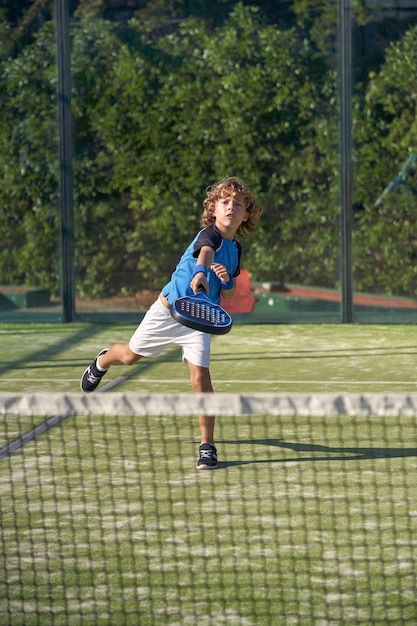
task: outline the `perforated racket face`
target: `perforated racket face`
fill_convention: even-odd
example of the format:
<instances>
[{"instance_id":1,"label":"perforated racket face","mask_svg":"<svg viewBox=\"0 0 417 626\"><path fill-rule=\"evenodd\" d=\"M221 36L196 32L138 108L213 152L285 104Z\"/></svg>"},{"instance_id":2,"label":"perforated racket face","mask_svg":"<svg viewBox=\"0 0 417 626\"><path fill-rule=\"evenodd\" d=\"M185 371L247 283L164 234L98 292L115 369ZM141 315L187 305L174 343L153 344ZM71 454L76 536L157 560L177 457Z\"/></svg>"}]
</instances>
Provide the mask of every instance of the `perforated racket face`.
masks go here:
<instances>
[{"instance_id":1,"label":"perforated racket face","mask_svg":"<svg viewBox=\"0 0 417 626\"><path fill-rule=\"evenodd\" d=\"M221 307L212 302L204 295L198 295L196 296L186 296L175 301L171 308L171 313L174 318L182 324L194 329L213 334L226 334L231 330L232 324L232 319L228 313Z\"/></svg>"}]
</instances>

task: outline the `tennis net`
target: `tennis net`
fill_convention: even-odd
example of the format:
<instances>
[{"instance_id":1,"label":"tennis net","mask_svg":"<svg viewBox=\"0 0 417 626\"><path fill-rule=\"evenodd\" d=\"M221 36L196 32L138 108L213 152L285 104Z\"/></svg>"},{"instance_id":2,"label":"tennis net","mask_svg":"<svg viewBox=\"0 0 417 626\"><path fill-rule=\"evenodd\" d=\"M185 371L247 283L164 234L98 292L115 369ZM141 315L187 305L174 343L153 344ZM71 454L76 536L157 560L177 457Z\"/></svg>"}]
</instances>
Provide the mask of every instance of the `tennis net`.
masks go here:
<instances>
[{"instance_id":1,"label":"tennis net","mask_svg":"<svg viewBox=\"0 0 417 626\"><path fill-rule=\"evenodd\" d=\"M0 623L12 626L38 624L185 625L237 624L241 625L320 624L417 624L417 506L415 482L417 463L416 421L417 394L139 394L110 392L99 394L0 394L1 433L0 464L1 496L1 569ZM217 414L216 439L220 464L216 471L195 470L199 439L197 414Z\"/></svg>"}]
</instances>

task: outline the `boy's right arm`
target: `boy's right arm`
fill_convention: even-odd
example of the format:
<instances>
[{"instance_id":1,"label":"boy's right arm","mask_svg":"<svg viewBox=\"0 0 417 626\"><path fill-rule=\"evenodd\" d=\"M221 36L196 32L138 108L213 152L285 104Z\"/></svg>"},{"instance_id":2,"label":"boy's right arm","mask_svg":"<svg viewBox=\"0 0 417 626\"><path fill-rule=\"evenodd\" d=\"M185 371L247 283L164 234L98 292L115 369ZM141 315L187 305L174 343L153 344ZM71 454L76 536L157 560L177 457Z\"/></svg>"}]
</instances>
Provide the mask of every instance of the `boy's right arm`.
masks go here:
<instances>
[{"instance_id":1,"label":"boy's right arm","mask_svg":"<svg viewBox=\"0 0 417 626\"><path fill-rule=\"evenodd\" d=\"M190 285L194 293L197 294L200 287L202 286L205 292L208 293L207 273L212 264L214 260L215 252L212 247L206 246L202 246L196 261L196 269L191 281ZM201 265L201 268L197 267Z\"/></svg>"}]
</instances>

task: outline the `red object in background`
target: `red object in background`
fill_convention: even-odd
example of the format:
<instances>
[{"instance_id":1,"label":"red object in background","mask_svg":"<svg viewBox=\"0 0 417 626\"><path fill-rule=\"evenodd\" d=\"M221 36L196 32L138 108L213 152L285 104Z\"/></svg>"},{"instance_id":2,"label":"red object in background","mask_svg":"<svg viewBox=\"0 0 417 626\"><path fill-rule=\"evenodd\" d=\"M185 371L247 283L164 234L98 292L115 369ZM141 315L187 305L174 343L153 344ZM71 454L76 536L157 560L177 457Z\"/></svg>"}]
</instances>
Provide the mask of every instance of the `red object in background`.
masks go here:
<instances>
[{"instance_id":1,"label":"red object in background","mask_svg":"<svg viewBox=\"0 0 417 626\"><path fill-rule=\"evenodd\" d=\"M250 275L248 270L242 270L235 280L236 282L236 291L234 297L230 300L221 299L221 305L228 313L250 313L253 311L255 304L258 300L257 296L252 295L251 290Z\"/></svg>"}]
</instances>

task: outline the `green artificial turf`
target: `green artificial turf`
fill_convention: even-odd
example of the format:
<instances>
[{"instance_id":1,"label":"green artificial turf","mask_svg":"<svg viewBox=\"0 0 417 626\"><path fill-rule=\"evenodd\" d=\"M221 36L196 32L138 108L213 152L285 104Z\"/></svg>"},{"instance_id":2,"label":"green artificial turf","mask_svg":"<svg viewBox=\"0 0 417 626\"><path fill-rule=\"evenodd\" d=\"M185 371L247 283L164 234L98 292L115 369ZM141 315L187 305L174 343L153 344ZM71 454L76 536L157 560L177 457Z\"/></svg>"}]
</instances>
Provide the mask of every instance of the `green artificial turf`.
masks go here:
<instances>
[{"instance_id":1,"label":"green artificial turf","mask_svg":"<svg viewBox=\"0 0 417 626\"><path fill-rule=\"evenodd\" d=\"M417 441L414 417L324 417L219 416L215 431L221 467L214 472L198 472L195 467L199 433L197 420L181 416L125 417L69 417L0 461L1 530L0 623L14 625L85 624L91 625L216 624L267 625L308 624L417 624L416 592L417 550L417 504L416 493ZM355 391L412 392L416 390L417 328L406 326L236 326L230 335L213 339L211 371L216 391L273 391ZM1 326L0 391L78 391L80 374L102 347L128 339L133 327L73 325ZM176 347L159 359L142 362L133 367L113 367L107 378L125 377L116 391L189 391L188 374ZM42 416L20 418L4 416L0 428L0 448L41 423Z\"/></svg>"}]
</instances>

